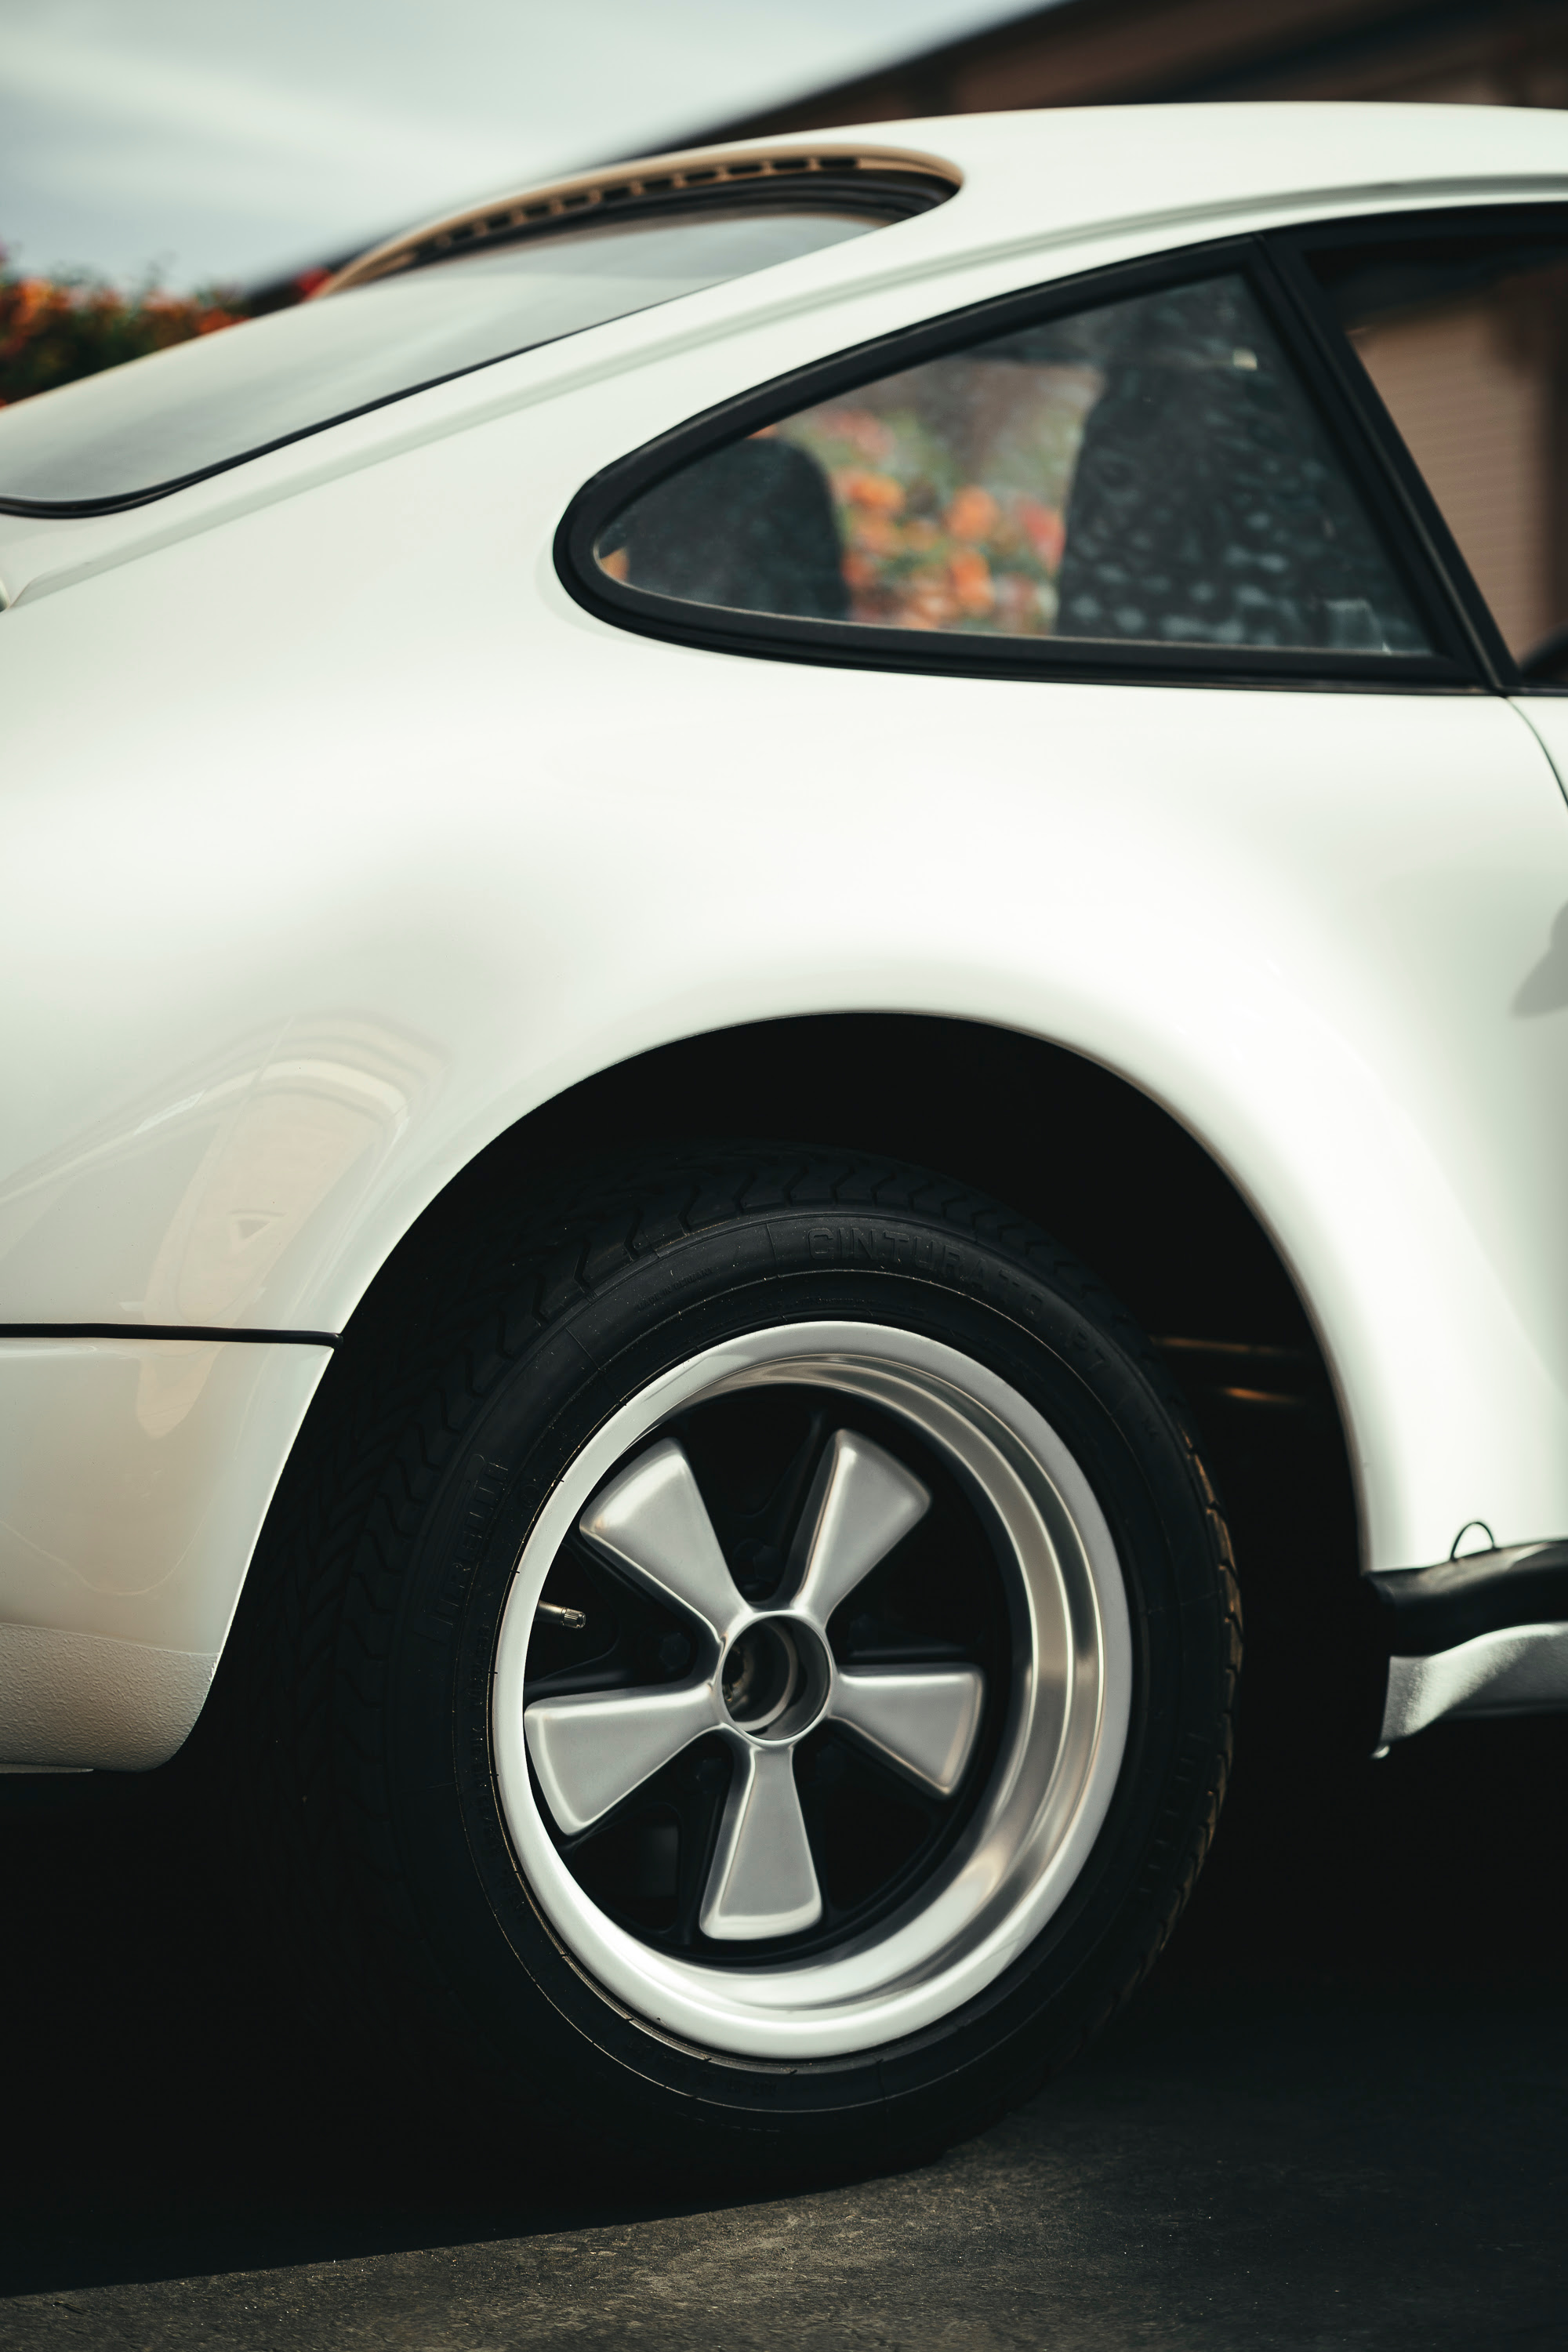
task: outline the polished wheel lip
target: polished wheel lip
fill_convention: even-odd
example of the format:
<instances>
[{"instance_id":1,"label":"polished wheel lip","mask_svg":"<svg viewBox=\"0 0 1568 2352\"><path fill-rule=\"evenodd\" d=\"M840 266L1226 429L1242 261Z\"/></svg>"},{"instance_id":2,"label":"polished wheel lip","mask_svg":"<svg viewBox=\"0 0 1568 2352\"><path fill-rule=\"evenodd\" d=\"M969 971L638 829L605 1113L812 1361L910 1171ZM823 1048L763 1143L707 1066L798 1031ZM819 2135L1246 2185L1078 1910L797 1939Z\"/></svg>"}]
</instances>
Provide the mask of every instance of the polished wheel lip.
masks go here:
<instances>
[{"instance_id":1,"label":"polished wheel lip","mask_svg":"<svg viewBox=\"0 0 1568 2352\"><path fill-rule=\"evenodd\" d=\"M546 1918L580 1969L631 2016L699 2046L761 2060L831 2058L873 2048L929 2026L982 1991L1027 1948L1070 1889L1103 1824L1120 1773L1131 1713L1131 1634L1115 1543L1086 1477L1047 1421L1001 1377L955 1349L895 1325L826 1321L771 1326L705 1349L652 1381L596 1432L557 1483L520 1555L499 1633L492 1683L494 1759L500 1808L524 1876ZM716 1395L778 1382L819 1387L880 1406L918 1431L960 1475L1018 1564L1011 1580L1023 1664L1015 1677L1000 1752L976 1817L946 1863L892 1916L823 1957L741 1970L655 1949L615 1924L576 1884L542 1817L529 1772L522 1717L527 1654L536 1606L556 1554L589 1499L629 1452L679 1412Z\"/></svg>"}]
</instances>

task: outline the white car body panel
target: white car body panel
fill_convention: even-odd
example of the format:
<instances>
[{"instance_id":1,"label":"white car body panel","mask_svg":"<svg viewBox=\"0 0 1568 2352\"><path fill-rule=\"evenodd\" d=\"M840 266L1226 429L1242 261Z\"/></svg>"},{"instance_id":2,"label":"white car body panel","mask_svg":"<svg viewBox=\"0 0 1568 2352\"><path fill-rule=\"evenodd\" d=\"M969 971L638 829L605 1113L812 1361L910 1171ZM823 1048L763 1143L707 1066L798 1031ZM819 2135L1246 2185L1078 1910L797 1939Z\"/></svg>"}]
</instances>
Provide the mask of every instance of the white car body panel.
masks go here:
<instances>
[{"instance_id":1,"label":"white car body panel","mask_svg":"<svg viewBox=\"0 0 1568 2352\"><path fill-rule=\"evenodd\" d=\"M240 1585L231 1564L249 1559L278 1476L328 1359L326 1349L279 1345L144 1339L0 1342L0 1720L12 1762L140 1769L161 1762L180 1745L197 1716L219 1657Z\"/></svg>"},{"instance_id":2,"label":"white car body panel","mask_svg":"<svg viewBox=\"0 0 1568 2352\"><path fill-rule=\"evenodd\" d=\"M1123 1076L1193 1132L1251 1202L1300 1287L1336 1381L1358 1483L1368 1570L1432 1562L1476 1519L1503 1546L1568 1531L1568 1358L1560 1179L1568 1116L1563 1009L1539 978L1568 895L1568 810L1543 748L1559 708L1470 694L1318 692L921 676L746 659L624 634L579 608L554 574L553 532L582 481L661 431L787 368L998 292L1258 225L1441 203L1568 194L1568 122L1475 109L1279 108L1123 110L877 128L876 139L951 155L966 175L960 196L914 221L479 372L121 517L47 524L0 518L5 934L13 988L0 1058L0 1322L332 1335L423 1208L493 1138L574 1082L658 1045L742 1023L823 1012L902 1011L994 1024L1064 1045ZM92 1641L192 1660L193 1721L274 1486L327 1357L324 1344L137 1339L8 1339L0 1542L0 1759L145 1765L179 1745L182 1705L115 1706L113 1660L83 1665ZM46 1705L37 1668L5 1676L6 1629L60 1637Z\"/></svg>"}]
</instances>

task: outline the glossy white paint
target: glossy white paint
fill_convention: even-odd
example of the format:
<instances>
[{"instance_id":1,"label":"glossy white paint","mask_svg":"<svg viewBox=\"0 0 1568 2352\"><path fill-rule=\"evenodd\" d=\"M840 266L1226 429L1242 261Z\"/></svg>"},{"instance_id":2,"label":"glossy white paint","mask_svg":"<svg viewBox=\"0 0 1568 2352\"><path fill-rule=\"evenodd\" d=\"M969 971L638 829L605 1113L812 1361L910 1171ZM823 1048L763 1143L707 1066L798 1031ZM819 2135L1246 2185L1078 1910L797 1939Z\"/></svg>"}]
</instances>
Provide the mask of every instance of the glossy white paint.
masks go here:
<instances>
[{"instance_id":1,"label":"glossy white paint","mask_svg":"<svg viewBox=\"0 0 1568 2352\"><path fill-rule=\"evenodd\" d=\"M1568 122L1536 111L1291 107L1105 111L903 126L895 136L961 164L963 194L920 220L482 372L124 517L50 526L0 520L2 926L14 987L0 1055L0 1321L180 1323L278 1330L336 1330L418 1211L495 1134L576 1079L665 1041L750 1019L889 1007L973 1018L1059 1041L1121 1072L1175 1112L1238 1181L1283 1249L1322 1335L1351 1428L1370 1568L1442 1559L1463 1522L1484 1518L1502 1545L1568 1530L1568 1334L1563 1318L1564 1011L1542 978L1568 896L1568 811L1522 711L1484 698L1215 690L890 676L740 659L632 638L583 614L554 578L552 532L582 480L657 432L785 368L995 291L1276 219L1568 190ZM275 1410L212 1377L184 1518L195 1534L138 1634L106 1568L127 1539L165 1564L170 1542L150 1502L87 1520L66 1582L0 1568L0 1619L205 1654L220 1643L264 1505L322 1360L316 1349L219 1349L279 1362ZM82 1459L129 1493L145 1449L131 1382L81 1430ZM47 1349L23 1360L47 1419Z\"/></svg>"},{"instance_id":2,"label":"glossy white paint","mask_svg":"<svg viewBox=\"0 0 1568 2352\"><path fill-rule=\"evenodd\" d=\"M1514 706L1540 740L1564 791L1568 794L1568 693L1557 689L1533 692L1518 698ZM1552 968L1534 972L1520 1010L1536 1016L1562 1008L1547 1000L1559 994L1568 1003L1568 916L1565 912L1561 938L1554 935Z\"/></svg>"},{"instance_id":3,"label":"glossy white paint","mask_svg":"<svg viewBox=\"0 0 1568 2352\"><path fill-rule=\"evenodd\" d=\"M280 1469L330 1354L324 1347L147 1339L128 1332L124 1339L0 1342L0 1760L143 1768L173 1753L194 1723L224 1643L243 1575Z\"/></svg>"}]
</instances>

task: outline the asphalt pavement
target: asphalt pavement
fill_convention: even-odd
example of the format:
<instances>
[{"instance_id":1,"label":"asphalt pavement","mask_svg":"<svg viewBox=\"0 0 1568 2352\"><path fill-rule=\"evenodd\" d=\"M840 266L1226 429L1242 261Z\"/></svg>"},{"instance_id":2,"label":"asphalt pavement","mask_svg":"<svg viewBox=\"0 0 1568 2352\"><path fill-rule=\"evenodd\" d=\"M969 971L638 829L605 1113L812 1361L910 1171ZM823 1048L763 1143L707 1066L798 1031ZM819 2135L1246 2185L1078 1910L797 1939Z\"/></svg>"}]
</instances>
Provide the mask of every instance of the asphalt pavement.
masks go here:
<instances>
[{"instance_id":1,"label":"asphalt pavement","mask_svg":"<svg viewBox=\"0 0 1568 2352\"><path fill-rule=\"evenodd\" d=\"M35 2352L395 2347L420 2352L644 2344L699 2347L1050 2347L1052 2352L1270 2352L1568 2347L1568 1970L1562 1895L1568 1719L1436 1727L1378 1764L1346 1752L1295 1769L1260 1723L1199 1895L1148 1990L1091 2054L1005 2124L918 2170L851 2184L804 2181L765 2196L671 2192L668 2179L574 2179L552 2149L499 2142L481 2119L433 2134L384 2095L324 2077L192 1854L185 1814L156 1776L105 1793L79 1781L4 1785L5 2203L0 2346Z\"/></svg>"}]
</instances>

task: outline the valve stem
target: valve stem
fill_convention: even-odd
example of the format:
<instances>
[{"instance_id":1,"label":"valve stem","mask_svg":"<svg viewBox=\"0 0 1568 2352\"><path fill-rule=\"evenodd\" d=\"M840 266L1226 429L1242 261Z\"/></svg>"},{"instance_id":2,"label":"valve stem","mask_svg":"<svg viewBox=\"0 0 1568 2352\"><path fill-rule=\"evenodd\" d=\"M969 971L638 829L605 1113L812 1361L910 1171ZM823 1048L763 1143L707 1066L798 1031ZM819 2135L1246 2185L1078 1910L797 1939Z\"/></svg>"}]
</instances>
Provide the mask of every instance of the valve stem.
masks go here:
<instances>
[{"instance_id":1,"label":"valve stem","mask_svg":"<svg viewBox=\"0 0 1568 2352\"><path fill-rule=\"evenodd\" d=\"M585 1626L587 1620L585 1612L580 1610L541 1601L536 1606L536 1614L558 1623L567 1630L579 1631Z\"/></svg>"}]
</instances>

